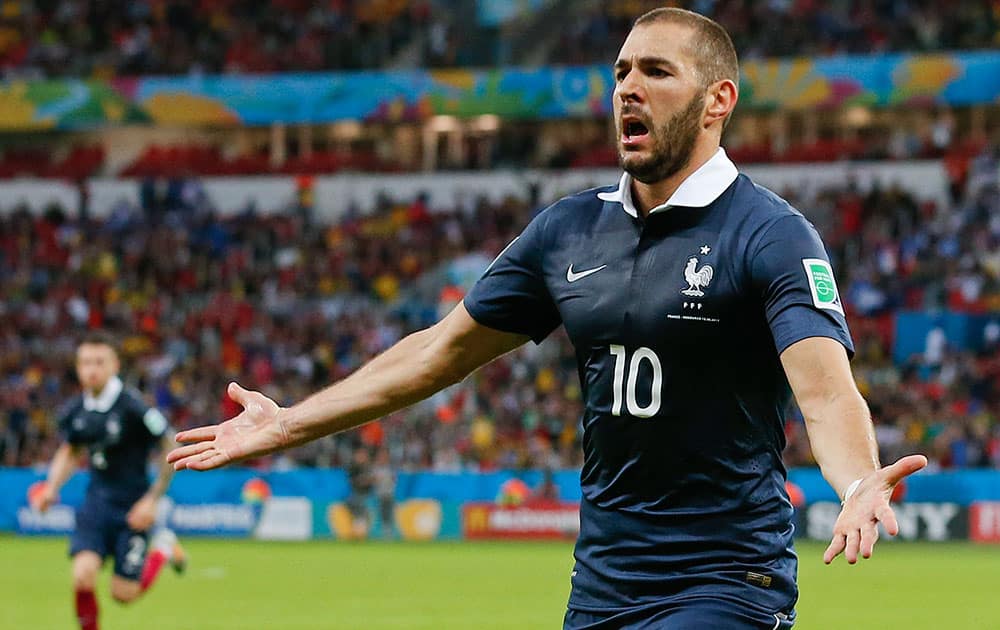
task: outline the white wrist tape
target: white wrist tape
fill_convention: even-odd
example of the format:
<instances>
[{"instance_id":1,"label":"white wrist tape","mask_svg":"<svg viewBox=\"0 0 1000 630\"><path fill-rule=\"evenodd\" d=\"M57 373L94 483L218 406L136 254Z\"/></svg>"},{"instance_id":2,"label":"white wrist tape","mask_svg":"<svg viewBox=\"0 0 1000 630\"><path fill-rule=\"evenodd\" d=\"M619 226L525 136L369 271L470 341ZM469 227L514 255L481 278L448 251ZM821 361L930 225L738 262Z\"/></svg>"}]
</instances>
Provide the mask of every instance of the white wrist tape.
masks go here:
<instances>
[{"instance_id":1,"label":"white wrist tape","mask_svg":"<svg viewBox=\"0 0 1000 630\"><path fill-rule=\"evenodd\" d=\"M845 491L842 503L846 503L846 502L856 491L859 486L863 480L863 478L859 478L852 482Z\"/></svg>"}]
</instances>

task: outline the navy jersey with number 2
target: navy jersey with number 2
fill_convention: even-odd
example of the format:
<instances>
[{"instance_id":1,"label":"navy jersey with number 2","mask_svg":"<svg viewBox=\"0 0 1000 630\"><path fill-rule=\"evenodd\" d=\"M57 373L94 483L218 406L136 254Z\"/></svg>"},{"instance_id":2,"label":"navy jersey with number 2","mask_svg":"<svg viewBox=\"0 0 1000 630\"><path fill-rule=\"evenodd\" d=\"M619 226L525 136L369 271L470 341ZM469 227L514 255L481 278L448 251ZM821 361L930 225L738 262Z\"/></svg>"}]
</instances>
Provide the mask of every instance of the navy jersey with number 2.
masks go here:
<instances>
[{"instance_id":1,"label":"navy jersey with number 2","mask_svg":"<svg viewBox=\"0 0 1000 630\"><path fill-rule=\"evenodd\" d=\"M787 346L811 336L837 339L849 354L854 351L826 252L815 228L784 200L740 174L722 149L682 184L668 202L641 220L632 203L627 173L617 187L600 188L567 197L541 212L492 264L463 301L469 313L480 325L528 335L538 343L562 323L575 347L584 400L581 528L576 548L569 609L579 615L640 612L655 617L659 610L698 598L726 601L766 614L772 622L793 610L797 595L790 504L785 491L783 412L791 392L778 357Z\"/></svg>"}]
</instances>

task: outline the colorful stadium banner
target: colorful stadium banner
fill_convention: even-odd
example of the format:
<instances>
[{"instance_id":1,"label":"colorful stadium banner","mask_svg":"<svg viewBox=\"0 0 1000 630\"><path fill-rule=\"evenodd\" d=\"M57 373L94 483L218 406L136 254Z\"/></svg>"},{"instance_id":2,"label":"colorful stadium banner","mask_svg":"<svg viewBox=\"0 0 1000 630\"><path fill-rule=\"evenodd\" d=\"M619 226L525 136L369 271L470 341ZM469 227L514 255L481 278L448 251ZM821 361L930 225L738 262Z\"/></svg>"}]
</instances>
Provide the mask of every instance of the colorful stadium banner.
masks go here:
<instances>
[{"instance_id":1,"label":"colorful stadium banner","mask_svg":"<svg viewBox=\"0 0 1000 630\"><path fill-rule=\"evenodd\" d=\"M107 125L143 123L153 122L145 109L118 87L104 81L71 79L67 80L11 81L0 83L0 129L15 130L78 129Z\"/></svg>"},{"instance_id":2,"label":"colorful stadium banner","mask_svg":"<svg viewBox=\"0 0 1000 630\"><path fill-rule=\"evenodd\" d=\"M264 125L274 123L323 123L341 120L386 121L417 120L434 115L475 116L489 114L518 119L608 115L613 79L609 65L524 69L405 71L218 76L145 77L136 79L20 81L0 83L0 130L75 129L126 123L147 123L170 125ZM1000 52L988 51L922 55L849 56L815 59L752 60L743 64L741 107L764 109L801 109L830 108L855 104L877 106L907 106L937 103L959 105L1000 102Z\"/></svg>"},{"instance_id":3,"label":"colorful stadium banner","mask_svg":"<svg viewBox=\"0 0 1000 630\"><path fill-rule=\"evenodd\" d=\"M534 502L515 507L502 506L487 502L465 503L461 508L462 516L462 537L471 540L501 540L506 539L523 540L574 539L579 531L579 504L567 502Z\"/></svg>"},{"instance_id":4,"label":"colorful stadium banner","mask_svg":"<svg viewBox=\"0 0 1000 630\"><path fill-rule=\"evenodd\" d=\"M476 0L476 6L477 20L481 26L498 26L510 21L538 11L547 4L551 4L552 0Z\"/></svg>"},{"instance_id":5,"label":"colorful stadium banner","mask_svg":"<svg viewBox=\"0 0 1000 630\"><path fill-rule=\"evenodd\" d=\"M579 470L558 471L551 476L560 500L539 499L543 476L539 471L483 473L400 473L390 522L384 522L375 496L362 501L362 518L358 518L359 502L352 500L353 514L348 508L349 487L342 469L308 469L265 473L244 469L228 469L209 473L177 475L169 491L173 507L164 513L168 524L181 535L278 540L396 538L407 540L468 539L572 539L579 532ZM1000 543L1000 471L982 469L920 474L908 479L905 500L894 507L900 528L899 540L969 540ZM87 474L76 474L61 491L61 502L43 515L27 506L27 493L32 484L44 477L44 470L0 469L0 530L26 535L65 535L74 528L74 510L83 500ZM829 537L841 506L817 469L795 469L789 472L796 492L796 536L823 541Z\"/></svg>"}]
</instances>

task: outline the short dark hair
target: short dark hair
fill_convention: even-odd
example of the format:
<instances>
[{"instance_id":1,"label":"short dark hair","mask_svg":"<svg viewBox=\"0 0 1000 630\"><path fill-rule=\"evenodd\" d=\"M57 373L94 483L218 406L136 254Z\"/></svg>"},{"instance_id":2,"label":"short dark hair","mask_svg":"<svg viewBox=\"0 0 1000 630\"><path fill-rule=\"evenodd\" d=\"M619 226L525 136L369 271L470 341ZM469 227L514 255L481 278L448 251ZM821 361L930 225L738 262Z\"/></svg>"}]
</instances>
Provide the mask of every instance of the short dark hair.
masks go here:
<instances>
[{"instance_id":1,"label":"short dark hair","mask_svg":"<svg viewBox=\"0 0 1000 630\"><path fill-rule=\"evenodd\" d=\"M107 332L102 330L90 330L81 339L78 346L87 345L101 345L108 346L117 356L118 352L118 346L117 341L114 336Z\"/></svg>"},{"instance_id":2,"label":"short dark hair","mask_svg":"<svg viewBox=\"0 0 1000 630\"><path fill-rule=\"evenodd\" d=\"M694 12L677 8L660 8L648 12L636 19L632 28L655 23L673 23L688 27L693 31L690 50L697 62L697 69L703 82L706 86L721 80L730 79L739 87L739 65L737 53L728 32L720 24L709 18Z\"/></svg>"}]
</instances>

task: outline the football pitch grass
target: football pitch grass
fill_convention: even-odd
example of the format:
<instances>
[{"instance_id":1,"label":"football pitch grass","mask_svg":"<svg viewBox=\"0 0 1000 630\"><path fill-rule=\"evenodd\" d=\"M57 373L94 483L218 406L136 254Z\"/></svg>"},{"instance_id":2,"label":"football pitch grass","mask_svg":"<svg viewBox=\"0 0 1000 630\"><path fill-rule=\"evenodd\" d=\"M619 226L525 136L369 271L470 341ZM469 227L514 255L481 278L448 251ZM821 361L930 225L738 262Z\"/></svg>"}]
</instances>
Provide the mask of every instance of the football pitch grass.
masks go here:
<instances>
[{"instance_id":1,"label":"football pitch grass","mask_svg":"<svg viewBox=\"0 0 1000 630\"><path fill-rule=\"evenodd\" d=\"M178 630L339 629L560 629L568 589L572 547L566 543L460 543L340 542L276 543L192 539L184 541L192 560L186 575L179 578L167 568L147 597L128 607L117 606L107 598L109 569L104 570L99 583L102 629ZM822 544L799 543L801 595L796 629L1000 630L1000 546L914 543L881 544L873 559L850 568L841 558L829 568L821 563ZM8 630L74 629L65 539L5 536L0 537L0 628Z\"/></svg>"}]
</instances>

